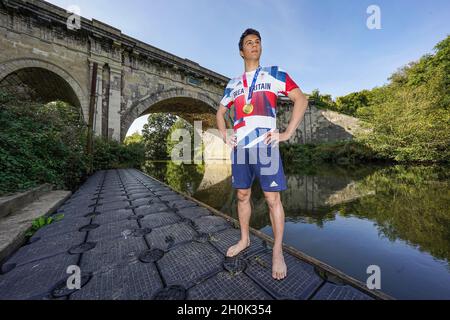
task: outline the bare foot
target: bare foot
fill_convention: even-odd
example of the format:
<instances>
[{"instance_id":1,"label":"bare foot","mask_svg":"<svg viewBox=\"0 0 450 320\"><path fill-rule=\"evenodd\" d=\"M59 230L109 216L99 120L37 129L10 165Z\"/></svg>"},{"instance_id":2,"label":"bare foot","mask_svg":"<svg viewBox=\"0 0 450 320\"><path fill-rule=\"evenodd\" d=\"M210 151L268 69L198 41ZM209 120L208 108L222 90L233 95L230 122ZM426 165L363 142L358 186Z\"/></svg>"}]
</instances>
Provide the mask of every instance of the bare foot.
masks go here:
<instances>
[{"instance_id":1,"label":"bare foot","mask_svg":"<svg viewBox=\"0 0 450 320\"><path fill-rule=\"evenodd\" d=\"M232 257L236 256L241 252L250 246L250 240L246 241L241 240L235 245L229 248L226 255L228 257Z\"/></svg>"},{"instance_id":2,"label":"bare foot","mask_svg":"<svg viewBox=\"0 0 450 320\"><path fill-rule=\"evenodd\" d=\"M273 278L277 280L281 280L285 278L287 275L287 267L284 260L283 253L281 252L275 252L274 250L273 254L273 258L272 273Z\"/></svg>"}]
</instances>

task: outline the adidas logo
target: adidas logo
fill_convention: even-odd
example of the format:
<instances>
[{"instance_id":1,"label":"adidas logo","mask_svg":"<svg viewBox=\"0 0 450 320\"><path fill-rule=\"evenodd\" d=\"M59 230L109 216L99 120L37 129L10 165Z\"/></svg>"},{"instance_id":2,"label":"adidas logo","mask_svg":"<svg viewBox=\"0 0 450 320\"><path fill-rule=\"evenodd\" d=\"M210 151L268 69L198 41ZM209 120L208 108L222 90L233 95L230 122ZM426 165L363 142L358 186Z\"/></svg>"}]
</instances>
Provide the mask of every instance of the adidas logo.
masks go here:
<instances>
[{"instance_id":1,"label":"adidas logo","mask_svg":"<svg viewBox=\"0 0 450 320\"><path fill-rule=\"evenodd\" d=\"M271 187L278 187L278 184L274 181L273 181L270 186Z\"/></svg>"}]
</instances>

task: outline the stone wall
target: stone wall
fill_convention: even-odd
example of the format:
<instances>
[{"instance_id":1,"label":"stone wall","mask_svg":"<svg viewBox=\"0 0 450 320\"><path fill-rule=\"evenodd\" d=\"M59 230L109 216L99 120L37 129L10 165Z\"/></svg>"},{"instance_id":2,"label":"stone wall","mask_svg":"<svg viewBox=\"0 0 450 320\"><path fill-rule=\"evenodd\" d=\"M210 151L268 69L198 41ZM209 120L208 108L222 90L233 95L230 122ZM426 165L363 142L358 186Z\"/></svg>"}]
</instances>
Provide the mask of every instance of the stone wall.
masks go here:
<instances>
[{"instance_id":1,"label":"stone wall","mask_svg":"<svg viewBox=\"0 0 450 320\"><path fill-rule=\"evenodd\" d=\"M347 140L352 140L356 132L363 130L359 119L333 111L320 109L310 104L307 109L304 118L295 134L288 142L294 144L317 143L331 142ZM292 112L293 104L285 100L283 100L279 105L277 113L277 125L280 131L281 132L285 130L289 123Z\"/></svg>"},{"instance_id":2,"label":"stone wall","mask_svg":"<svg viewBox=\"0 0 450 320\"><path fill-rule=\"evenodd\" d=\"M72 15L64 9L40 0L10 0L0 2L0 86L16 92L26 87L31 92L38 92L43 100L55 99L55 93L60 92L58 98L81 108L85 121L88 122L91 85L94 64L98 65L96 84L94 115L94 133L110 139L122 141L133 121L142 115L153 112L171 112L187 118L191 121L198 120L196 114L208 114L208 126L212 125L212 116L217 108L225 86L229 79L190 60L181 58L123 34L120 30L94 19L90 20L81 17L81 30L70 30L67 25L68 18ZM42 75L51 75L42 79Z\"/></svg>"}]
</instances>

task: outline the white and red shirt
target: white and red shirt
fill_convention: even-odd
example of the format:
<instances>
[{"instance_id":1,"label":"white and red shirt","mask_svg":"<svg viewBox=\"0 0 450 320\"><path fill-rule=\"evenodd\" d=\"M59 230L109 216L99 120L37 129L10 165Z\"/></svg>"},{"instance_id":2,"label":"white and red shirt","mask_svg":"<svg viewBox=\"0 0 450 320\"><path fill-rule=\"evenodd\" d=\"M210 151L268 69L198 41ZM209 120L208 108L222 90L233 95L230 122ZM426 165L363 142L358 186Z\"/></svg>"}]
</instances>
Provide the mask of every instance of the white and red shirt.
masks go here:
<instances>
[{"instance_id":1,"label":"white and red shirt","mask_svg":"<svg viewBox=\"0 0 450 320\"><path fill-rule=\"evenodd\" d=\"M226 87L224 95L220 103L229 109L234 105L235 109L234 116L234 129L237 139L238 146L245 148L251 147L261 141L263 135L269 130L277 129L276 120L277 96L282 95L286 96L294 89L299 87L290 77L287 72L277 66L270 66L268 67L262 67L255 85L251 101L254 107L253 111L249 114L243 113L243 108L246 104L244 92L244 87L247 95L256 71L246 72L246 78L242 75L230 80Z\"/></svg>"}]
</instances>

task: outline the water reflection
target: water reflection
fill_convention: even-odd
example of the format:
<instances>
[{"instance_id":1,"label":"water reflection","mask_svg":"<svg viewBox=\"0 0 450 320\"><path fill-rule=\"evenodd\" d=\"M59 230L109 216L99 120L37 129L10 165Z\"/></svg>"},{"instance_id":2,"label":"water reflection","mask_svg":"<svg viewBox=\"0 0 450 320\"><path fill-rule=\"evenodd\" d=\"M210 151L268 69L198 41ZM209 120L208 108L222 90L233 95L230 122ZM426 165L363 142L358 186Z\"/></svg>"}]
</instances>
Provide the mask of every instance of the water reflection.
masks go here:
<instances>
[{"instance_id":1,"label":"water reflection","mask_svg":"<svg viewBox=\"0 0 450 320\"><path fill-rule=\"evenodd\" d=\"M350 168L328 166L291 170L285 165L289 188L281 194L286 216L286 229L285 242L308 254L326 262L363 281L367 278L366 267L371 264L379 264L384 274L384 291L398 298L441 298L450 299L450 208L449 168L441 166L380 166L368 165ZM217 165L174 167L170 164L164 169L154 170L149 173L221 211L237 218L235 193L231 186L229 166ZM252 188L252 211L251 226L271 235L270 221L267 206L260 186L256 182Z\"/></svg>"}]
</instances>

